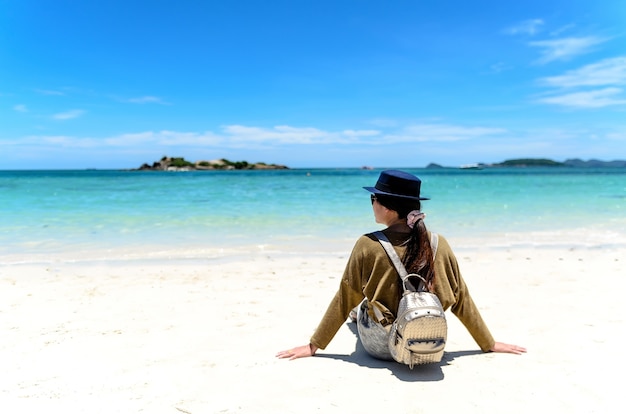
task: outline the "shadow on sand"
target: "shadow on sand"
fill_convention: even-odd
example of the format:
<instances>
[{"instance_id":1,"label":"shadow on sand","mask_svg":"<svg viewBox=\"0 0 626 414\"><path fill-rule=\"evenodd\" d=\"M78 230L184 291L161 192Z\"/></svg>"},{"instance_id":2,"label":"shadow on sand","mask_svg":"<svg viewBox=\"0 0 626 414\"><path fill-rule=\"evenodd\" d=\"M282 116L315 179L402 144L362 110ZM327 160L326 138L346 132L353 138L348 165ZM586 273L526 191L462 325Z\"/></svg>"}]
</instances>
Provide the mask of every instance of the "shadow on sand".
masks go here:
<instances>
[{"instance_id":1,"label":"shadow on sand","mask_svg":"<svg viewBox=\"0 0 626 414\"><path fill-rule=\"evenodd\" d=\"M333 354L316 354L315 358L329 358L357 364L364 367L380 369L387 369L400 380L405 381L418 382L440 381L444 379L442 367L449 364L455 359L461 357L482 354L480 350L445 352L441 362L434 364L420 365L416 366L412 369L405 365L392 361L379 360L369 355L365 350L359 338L357 330L356 324L351 323L347 325L357 338L355 350L352 354L347 355Z\"/></svg>"}]
</instances>

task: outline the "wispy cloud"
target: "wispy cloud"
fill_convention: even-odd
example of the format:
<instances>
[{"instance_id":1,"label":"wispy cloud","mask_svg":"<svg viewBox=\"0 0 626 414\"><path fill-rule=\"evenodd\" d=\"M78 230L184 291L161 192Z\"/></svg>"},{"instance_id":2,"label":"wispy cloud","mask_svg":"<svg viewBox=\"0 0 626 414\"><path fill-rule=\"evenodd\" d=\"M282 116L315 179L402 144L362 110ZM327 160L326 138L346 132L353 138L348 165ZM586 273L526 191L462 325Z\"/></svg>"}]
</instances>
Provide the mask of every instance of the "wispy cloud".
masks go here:
<instances>
[{"instance_id":1,"label":"wispy cloud","mask_svg":"<svg viewBox=\"0 0 626 414\"><path fill-rule=\"evenodd\" d=\"M507 132L505 129L488 127L480 127L444 124L414 124L406 127L397 133L390 133L385 135L385 142L448 142L463 141L483 137L503 134Z\"/></svg>"},{"instance_id":2,"label":"wispy cloud","mask_svg":"<svg viewBox=\"0 0 626 414\"><path fill-rule=\"evenodd\" d=\"M16 112L20 112L23 113L28 112L26 105L22 104L18 104L19 105L15 105L13 108Z\"/></svg>"},{"instance_id":3,"label":"wispy cloud","mask_svg":"<svg viewBox=\"0 0 626 414\"><path fill-rule=\"evenodd\" d=\"M27 154L32 159L40 159L45 162L52 160L64 160L64 167L84 168L86 162L90 167L107 168L129 168L164 155L183 156L193 161L220 158L259 160L282 163L295 167L372 165L385 166L420 166L434 161L442 165L458 165L470 162L495 162L521 154L531 157L586 157L605 158L622 150L626 137L626 129L607 125L596 125L583 128L573 123L570 128L552 128L527 126L521 129L505 129L487 125L473 125L432 121L421 121L417 123L373 131L347 128L340 130L328 130L312 127L302 128L285 125L281 128L238 125L231 129L223 127L214 131L148 131L107 136L36 135L0 140L0 151L4 153ZM609 93L595 95L595 101L620 99ZM286 142L283 133L291 136L302 134L299 142ZM263 141L251 135L255 132L266 134ZM319 140L310 138L308 134L324 138ZM591 138L596 145L589 147L588 143Z\"/></svg>"},{"instance_id":4,"label":"wispy cloud","mask_svg":"<svg viewBox=\"0 0 626 414\"><path fill-rule=\"evenodd\" d=\"M127 99L126 101L130 103L143 104L151 103L160 104L168 104L163 99L158 97L152 96L142 96L144 97L139 97Z\"/></svg>"},{"instance_id":5,"label":"wispy cloud","mask_svg":"<svg viewBox=\"0 0 626 414\"><path fill-rule=\"evenodd\" d=\"M607 140L614 141L622 141L626 142L626 130L622 130L624 131L616 131L607 133L605 137Z\"/></svg>"},{"instance_id":6,"label":"wispy cloud","mask_svg":"<svg viewBox=\"0 0 626 414\"><path fill-rule=\"evenodd\" d=\"M73 119L77 118L81 116L86 112L82 110L71 110L65 112L54 114L51 118L55 120L59 120L61 121Z\"/></svg>"},{"instance_id":7,"label":"wispy cloud","mask_svg":"<svg viewBox=\"0 0 626 414\"><path fill-rule=\"evenodd\" d=\"M490 69L490 73L501 73L501 72L513 69L513 66L505 63L503 62L499 62L492 65L491 65Z\"/></svg>"},{"instance_id":8,"label":"wispy cloud","mask_svg":"<svg viewBox=\"0 0 626 414\"><path fill-rule=\"evenodd\" d=\"M162 130L164 131L148 131L137 133L128 133L106 138L102 141L108 146L117 147L135 147L139 148L152 147L176 147L180 146L199 147L208 147L222 145L226 144L224 138L209 131L205 133L172 131Z\"/></svg>"},{"instance_id":9,"label":"wispy cloud","mask_svg":"<svg viewBox=\"0 0 626 414\"><path fill-rule=\"evenodd\" d=\"M384 128L394 127L398 125L398 121L394 119L384 118L377 118L370 120L369 123L374 126Z\"/></svg>"},{"instance_id":10,"label":"wispy cloud","mask_svg":"<svg viewBox=\"0 0 626 414\"><path fill-rule=\"evenodd\" d=\"M622 85L626 84L626 56L605 59L596 63L587 65L575 70L571 70L560 76L546 77L539 80L540 83L548 86L567 88L587 86Z\"/></svg>"},{"instance_id":11,"label":"wispy cloud","mask_svg":"<svg viewBox=\"0 0 626 414\"><path fill-rule=\"evenodd\" d=\"M218 148L222 150L253 147L269 149L281 145L313 147L342 146L349 149L354 145L365 147L387 146L393 142L408 145L427 142L434 143L441 143L470 140L488 136L495 138L509 132L500 128L454 125L439 123L427 123L410 125L385 131L375 130L345 129L337 132L310 127L295 127L284 125L267 128L263 127L236 125L223 126L219 132L146 131L137 133L130 133L101 138L61 136L32 136L20 141L21 144L83 148L131 149L144 150L148 148L162 148L166 150L173 148Z\"/></svg>"},{"instance_id":12,"label":"wispy cloud","mask_svg":"<svg viewBox=\"0 0 626 414\"><path fill-rule=\"evenodd\" d=\"M603 89L568 93L556 96L547 97L539 99L538 102L578 108L598 108L617 105L626 105L626 95L623 94L623 89L619 88L605 88Z\"/></svg>"},{"instance_id":13,"label":"wispy cloud","mask_svg":"<svg viewBox=\"0 0 626 414\"><path fill-rule=\"evenodd\" d=\"M285 125L274 126L273 128L251 127L239 125L229 125L223 127L223 132L227 135L230 142L248 143L297 144L311 144L340 143L346 141L354 141L354 130L348 137L338 132L331 132L309 127L293 127Z\"/></svg>"},{"instance_id":14,"label":"wispy cloud","mask_svg":"<svg viewBox=\"0 0 626 414\"><path fill-rule=\"evenodd\" d=\"M567 71L562 75L542 78L537 82L546 87L558 88L549 92L552 96L543 97L536 101L540 103L559 105L576 108L596 108L626 104L626 96L621 86L626 84L626 56L605 59L596 63L587 65L578 69Z\"/></svg>"},{"instance_id":15,"label":"wispy cloud","mask_svg":"<svg viewBox=\"0 0 626 414\"><path fill-rule=\"evenodd\" d=\"M559 60L568 60L576 56L591 52L595 46L605 42L610 39L592 36L586 37L573 37L551 40L536 41L528 43L530 46L540 48L542 56L536 63L543 64Z\"/></svg>"},{"instance_id":16,"label":"wispy cloud","mask_svg":"<svg viewBox=\"0 0 626 414\"><path fill-rule=\"evenodd\" d=\"M376 136L380 135L380 131L376 130L346 130L342 131L343 135L351 137L369 137Z\"/></svg>"},{"instance_id":17,"label":"wispy cloud","mask_svg":"<svg viewBox=\"0 0 626 414\"><path fill-rule=\"evenodd\" d=\"M542 26L544 25L544 21L541 19L529 19L518 23L512 26L505 29L504 32L510 35L528 35L532 36L536 34L540 31Z\"/></svg>"},{"instance_id":18,"label":"wispy cloud","mask_svg":"<svg viewBox=\"0 0 626 414\"><path fill-rule=\"evenodd\" d=\"M45 95L54 95L58 96L65 95L64 93L56 90L49 90L39 89L35 89L35 92Z\"/></svg>"},{"instance_id":19,"label":"wispy cloud","mask_svg":"<svg viewBox=\"0 0 626 414\"><path fill-rule=\"evenodd\" d=\"M355 130L327 131L314 128L299 128L287 126L276 126L272 128L264 128L233 125L224 127L223 132L228 136L227 140L231 142L235 140L242 142L261 142L277 144L297 144L301 145L318 144L344 145L348 144L371 145L387 145L391 143L428 142L443 142L467 140L492 135L502 134L507 131L499 128L453 125L438 123L421 123L400 127L401 128L392 127L385 130Z\"/></svg>"},{"instance_id":20,"label":"wispy cloud","mask_svg":"<svg viewBox=\"0 0 626 414\"><path fill-rule=\"evenodd\" d=\"M568 31L576 27L576 25L572 23L570 23L550 32L550 35L553 36L558 36L564 32Z\"/></svg>"}]
</instances>

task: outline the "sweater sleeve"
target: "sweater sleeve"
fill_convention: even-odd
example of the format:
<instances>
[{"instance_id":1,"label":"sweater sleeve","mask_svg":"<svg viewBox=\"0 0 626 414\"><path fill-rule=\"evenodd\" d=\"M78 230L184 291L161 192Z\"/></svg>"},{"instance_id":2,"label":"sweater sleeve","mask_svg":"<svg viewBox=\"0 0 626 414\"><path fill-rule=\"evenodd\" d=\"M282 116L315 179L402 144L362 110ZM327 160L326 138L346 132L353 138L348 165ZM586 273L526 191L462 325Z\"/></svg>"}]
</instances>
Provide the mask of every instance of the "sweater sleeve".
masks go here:
<instances>
[{"instance_id":1,"label":"sweater sleeve","mask_svg":"<svg viewBox=\"0 0 626 414\"><path fill-rule=\"evenodd\" d=\"M489 351L493 346L495 342L489 330L471 296L468 288L461 274L457 260L448 244L446 240L440 236L439 250L437 254L436 263L436 272L437 278L435 286L435 290L440 298L445 309L450 308L452 313L461 321L475 341L484 352ZM439 276L445 275L445 278Z\"/></svg>"},{"instance_id":2,"label":"sweater sleeve","mask_svg":"<svg viewBox=\"0 0 626 414\"><path fill-rule=\"evenodd\" d=\"M363 300L362 281L361 275L362 265L358 241L348 261L338 290L329 305L319 325L310 340L310 343L321 349L325 349L340 328L346 320L351 310L358 305Z\"/></svg>"}]
</instances>

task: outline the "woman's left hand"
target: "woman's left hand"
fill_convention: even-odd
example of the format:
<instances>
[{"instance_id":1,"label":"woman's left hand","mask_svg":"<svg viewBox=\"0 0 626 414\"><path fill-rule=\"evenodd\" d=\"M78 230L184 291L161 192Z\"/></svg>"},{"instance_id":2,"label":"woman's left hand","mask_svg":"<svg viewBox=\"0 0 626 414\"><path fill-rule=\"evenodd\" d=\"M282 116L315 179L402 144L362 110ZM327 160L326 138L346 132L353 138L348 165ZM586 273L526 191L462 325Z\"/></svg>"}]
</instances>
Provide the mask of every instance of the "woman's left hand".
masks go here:
<instances>
[{"instance_id":1,"label":"woman's left hand","mask_svg":"<svg viewBox=\"0 0 626 414\"><path fill-rule=\"evenodd\" d=\"M492 348L489 350L492 352L505 353L522 354L527 352L526 348L519 346L500 342L496 342Z\"/></svg>"}]
</instances>

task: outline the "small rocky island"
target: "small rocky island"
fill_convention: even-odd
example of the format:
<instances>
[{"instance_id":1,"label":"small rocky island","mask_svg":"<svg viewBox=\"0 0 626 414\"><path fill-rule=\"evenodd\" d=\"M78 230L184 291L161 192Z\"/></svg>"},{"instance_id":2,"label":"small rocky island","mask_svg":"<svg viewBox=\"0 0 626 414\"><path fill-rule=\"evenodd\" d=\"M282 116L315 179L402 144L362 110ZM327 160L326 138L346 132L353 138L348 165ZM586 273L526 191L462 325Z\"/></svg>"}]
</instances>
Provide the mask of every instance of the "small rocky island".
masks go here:
<instances>
[{"instance_id":1,"label":"small rocky island","mask_svg":"<svg viewBox=\"0 0 626 414\"><path fill-rule=\"evenodd\" d=\"M136 171L187 171L210 170L271 170L288 169L287 165L267 164L262 162L252 163L245 161L232 161L225 159L220 159L208 161L201 161L191 162L186 160L182 157L170 157L164 156L161 160L150 164L145 163L139 167Z\"/></svg>"}]
</instances>

